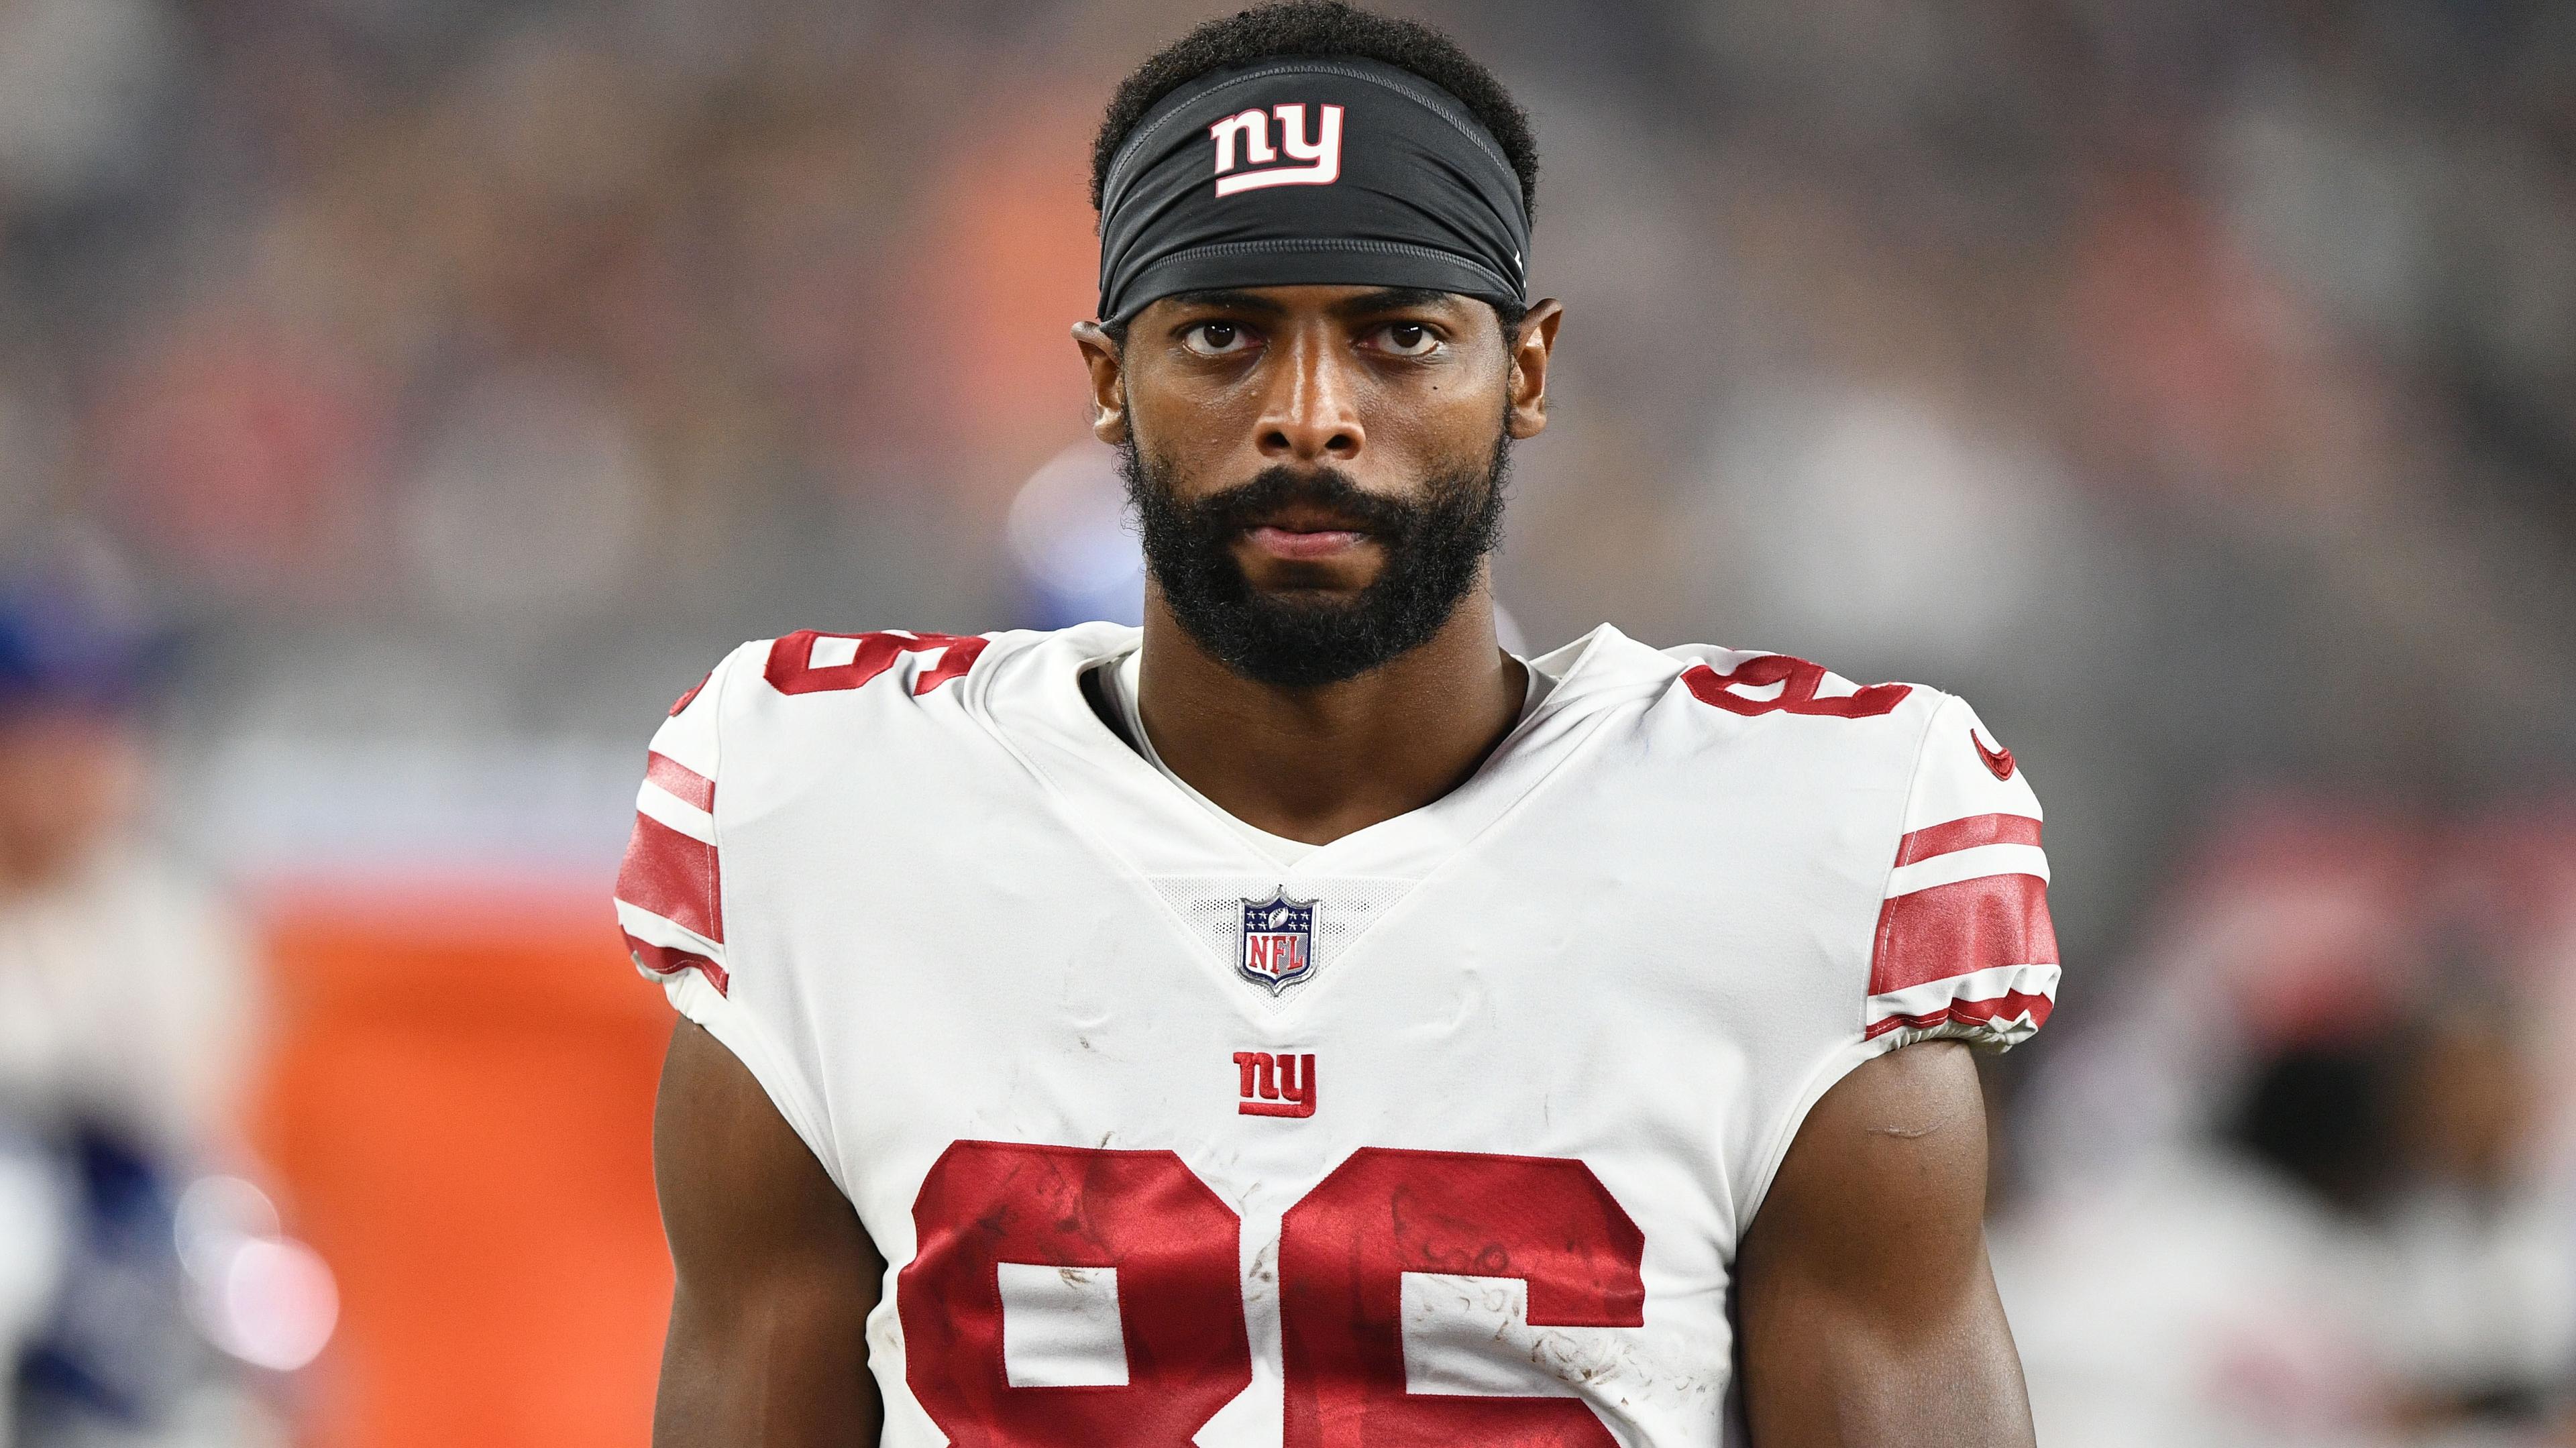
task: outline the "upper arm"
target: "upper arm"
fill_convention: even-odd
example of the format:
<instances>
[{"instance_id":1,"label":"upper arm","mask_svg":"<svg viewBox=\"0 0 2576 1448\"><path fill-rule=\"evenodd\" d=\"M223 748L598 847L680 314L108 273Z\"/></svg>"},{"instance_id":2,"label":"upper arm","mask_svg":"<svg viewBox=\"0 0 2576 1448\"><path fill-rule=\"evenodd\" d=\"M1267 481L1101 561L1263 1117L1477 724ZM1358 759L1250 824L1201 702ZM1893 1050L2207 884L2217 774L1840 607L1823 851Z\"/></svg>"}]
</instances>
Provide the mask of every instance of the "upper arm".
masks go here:
<instances>
[{"instance_id":1,"label":"upper arm","mask_svg":"<svg viewBox=\"0 0 2576 1448\"><path fill-rule=\"evenodd\" d=\"M828 1140L793 1060L780 1053L758 1002L779 1000L780 982L745 979L727 944L720 820L741 804L722 771L727 679L759 661L760 645L746 645L679 700L653 736L633 831L615 889L617 918L636 966L663 985L682 1014L665 1059L654 1127L655 1177L677 1279L656 1412L655 1442L665 1445L737 1444L768 1448L875 1442L881 1408L867 1365L865 1323L879 1296L884 1265L853 1208L808 1143Z\"/></svg>"},{"instance_id":2,"label":"upper arm","mask_svg":"<svg viewBox=\"0 0 2576 1448\"><path fill-rule=\"evenodd\" d=\"M1859 1041L1839 1037L1825 1061L1834 1071L1869 1053L1807 1109L1743 1236L1737 1260L1745 1406L1757 1446L2029 1444L2033 1435L2018 1361L1993 1284L1982 1235L1987 1153L1983 1105L1969 1048L2005 1050L2040 1028L2052 1010L2061 969L2047 905L2039 803L2020 767L1962 700L1938 695L1918 746L1873 932Z\"/></svg>"},{"instance_id":3,"label":"upper arm","mask_svg":"<svg viewBox=\"0 0 2576 1448\"><path fill-rule=\"evenodd\" d=\"M874 1443L882 1408L866 1362L865 1319L878 1300L884 1264L853 1209L747 1068L701 1027L683 1020L676 1028L664 1066L653 1132L656 1182L677 1279L655 1418L655 1442L665 1448L718 1443L777 1448Z\"/></svg>"},{"instance_id":4,"label":"upper arm","mask_svg":"<svg viewBox=\"0 0 2576 1448\"><path fill-rule=\"evenodd\" d=\"M1990 1274L1982 1229L1987 1153L1984 1112L1973 1061L1958 1043L1932 1042L1895 1051L1856 1068L1821 1099L1805 1118L1737 1256L1745 1409L1756 1448L1930 1448L1935 1445L2029 1444L2033 1436L2019 1363Z\"/></svg>"},{"instance_id":5,"label":"upper arm","mask_svg":"<svg viewBox=\"0 0 2576 1448\"><path fill-rule=\"evenodd\" d=\"M2029 1444L2033 1435L2021 1372L1988 1265L1982 1231L1988 1142L1971 1049L2006 1050L2041 1027L2053 1008L2061 968L2047 905L2040 805L2018 763L1961 699L1933 694L1904 795L1872 932L1857 1040L1836 1030L1820 1052L1815 1080L1835 1083L1801 1113L1785 1154L1761 1191L1736 1256L1745 1407L1757 1446Z\"/></svg>"}]
</instances>

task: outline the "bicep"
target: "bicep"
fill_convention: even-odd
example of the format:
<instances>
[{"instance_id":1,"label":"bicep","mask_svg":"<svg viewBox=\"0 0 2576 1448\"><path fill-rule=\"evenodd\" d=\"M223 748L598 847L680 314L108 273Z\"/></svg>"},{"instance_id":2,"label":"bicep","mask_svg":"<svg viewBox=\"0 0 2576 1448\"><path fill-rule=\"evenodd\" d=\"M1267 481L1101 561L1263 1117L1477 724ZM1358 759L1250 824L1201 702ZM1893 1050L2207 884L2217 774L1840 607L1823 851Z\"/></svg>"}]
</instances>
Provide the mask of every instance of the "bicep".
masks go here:
<instances>
[{"instance_id":1,"label":"bicep","mask_svg":"<svg viewBox=\"0 0 2576 1448\"><path fill-rule=\"evenodd\" d=\"M656 1182L677 1277L655 1418L655 1442L665 1448L724 1442L766 1448L842 1447L876 1441L882 1410L867 1365L864 1323L878 1296L884 1265L851 1206L747 1069L702 1028L683 1020L673 1035L657 1101L654 1150Z\"/></svg>"},{"instance_id":2,"label":"bicep","mask_svg":"<svg viewBox=\"0 0 2576 1448\"><path fill-rule=\"evenodd\" d=\"M1982 1230L1986 1164L1985 1120L1972 1059L1957 1043L1937 1042L1902 1049L1858 1067L1821 1099L1805 1120L1738 1254L1739 1310L1744 1346L1744 1404L1756 1448L2028 1444L2033 1436L2019 1363L1992 1280Z\"/></svg>"}]
</instances>

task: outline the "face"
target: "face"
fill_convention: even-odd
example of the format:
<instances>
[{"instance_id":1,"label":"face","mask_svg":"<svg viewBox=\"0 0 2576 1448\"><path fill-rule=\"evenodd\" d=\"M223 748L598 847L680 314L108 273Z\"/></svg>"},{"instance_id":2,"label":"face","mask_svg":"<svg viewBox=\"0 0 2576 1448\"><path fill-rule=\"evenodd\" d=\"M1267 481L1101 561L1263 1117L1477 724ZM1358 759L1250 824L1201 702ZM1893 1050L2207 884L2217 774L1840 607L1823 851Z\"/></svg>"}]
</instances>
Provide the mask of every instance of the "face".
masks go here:
<instances>
[{"instance_id":1,"label":"face","mask_svg":"<svg viewBox=\"0 0 2576 1448\"><path fill-rule=\"evenodd\" d=\"M1075 330L1093 377L1097 434L1123 450L1157 597L1201 646L1245 676L1284 686L1314 686L1356 676L1429 640L1484 583L1484 561L1498 539L1504 465L1511 442L1545 426L1545 370L1560 311L1552 301L1533 307L1516 335L1506 334L1489 304L1451 294L1295 285L1159 299L1133 319L1122 347L1089 323Z\"/></svg>"}]
</instances>

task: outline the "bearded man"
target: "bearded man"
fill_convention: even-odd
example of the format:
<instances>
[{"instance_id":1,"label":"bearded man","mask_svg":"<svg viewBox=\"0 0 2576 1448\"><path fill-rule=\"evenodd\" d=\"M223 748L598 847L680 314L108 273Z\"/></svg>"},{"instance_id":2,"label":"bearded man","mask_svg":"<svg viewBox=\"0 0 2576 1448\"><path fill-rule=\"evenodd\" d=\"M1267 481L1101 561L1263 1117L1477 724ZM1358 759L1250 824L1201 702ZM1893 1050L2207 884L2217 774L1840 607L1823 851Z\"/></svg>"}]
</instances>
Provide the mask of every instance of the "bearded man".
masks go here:
<instances>
[{"instance_id":1,"label":"bearded man","mask_svg":"<svg viewBox=\"0 0 2576 1448\"><path fill-rule=\"evenodd\" d=\"M1784 654L1638 644L1607 626L1540 658L1498 647L1488 578L1511 447L1542 432L1561 305L1526 295L1535 148L1526 117L1490 73L1425 27L1309 0L1213 21L1147 61L1115 94L1094 157L1102 252L1099 314L1075 328L1102 439L1122 449L1149 565L1144 625L982 635L800 632L743 646L680 703L655 738L617 907L633 955L681 1011L662 1085L655 1152L678 1281L657 1418L660 1444L1327 1445L1985 1445L2029 1442L2028 1406L1982 1244L1985 1124L1968 1046L2009 1047L2045 1021L2058 977L2035 796L1963 701L1914 684L1858 685Z\"/></svg>"}]
</instances>

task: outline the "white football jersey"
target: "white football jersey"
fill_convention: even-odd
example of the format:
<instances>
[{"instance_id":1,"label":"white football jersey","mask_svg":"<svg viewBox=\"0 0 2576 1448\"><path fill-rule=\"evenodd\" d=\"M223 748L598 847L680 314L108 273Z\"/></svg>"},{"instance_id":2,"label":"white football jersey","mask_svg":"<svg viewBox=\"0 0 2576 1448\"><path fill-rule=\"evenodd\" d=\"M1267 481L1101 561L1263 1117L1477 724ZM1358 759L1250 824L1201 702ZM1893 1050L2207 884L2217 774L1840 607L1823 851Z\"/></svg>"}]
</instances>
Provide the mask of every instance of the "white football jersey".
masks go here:
<instances>
[{"instance_id":1,"label":"white football jersey","mask_svg":"<svg viewBox=\"0 0 2576 1448\"><path fill-rule=\"evenodd\" d=\"M733 652L656 734L616 907L636 962L746 1065L855 1207L890 1266L868 1336L892 1445L1704 1445L1734 1442L1729 1277L1738 1241L1809 1107L1858 1063L1929 1036L2008 1047L2046 1020L2059 971L2045 904L2039 806L2020 770L1961 700L1915 685L1860 686L1782 654L1644 647L1606 626L1538 663L1557 682L1462 787L1283 866L1122 742L1087 702L1080 676L1139 647L1136 629L1092 624L1054 633L793 635Z\"/></svg>"}]
</instances>

